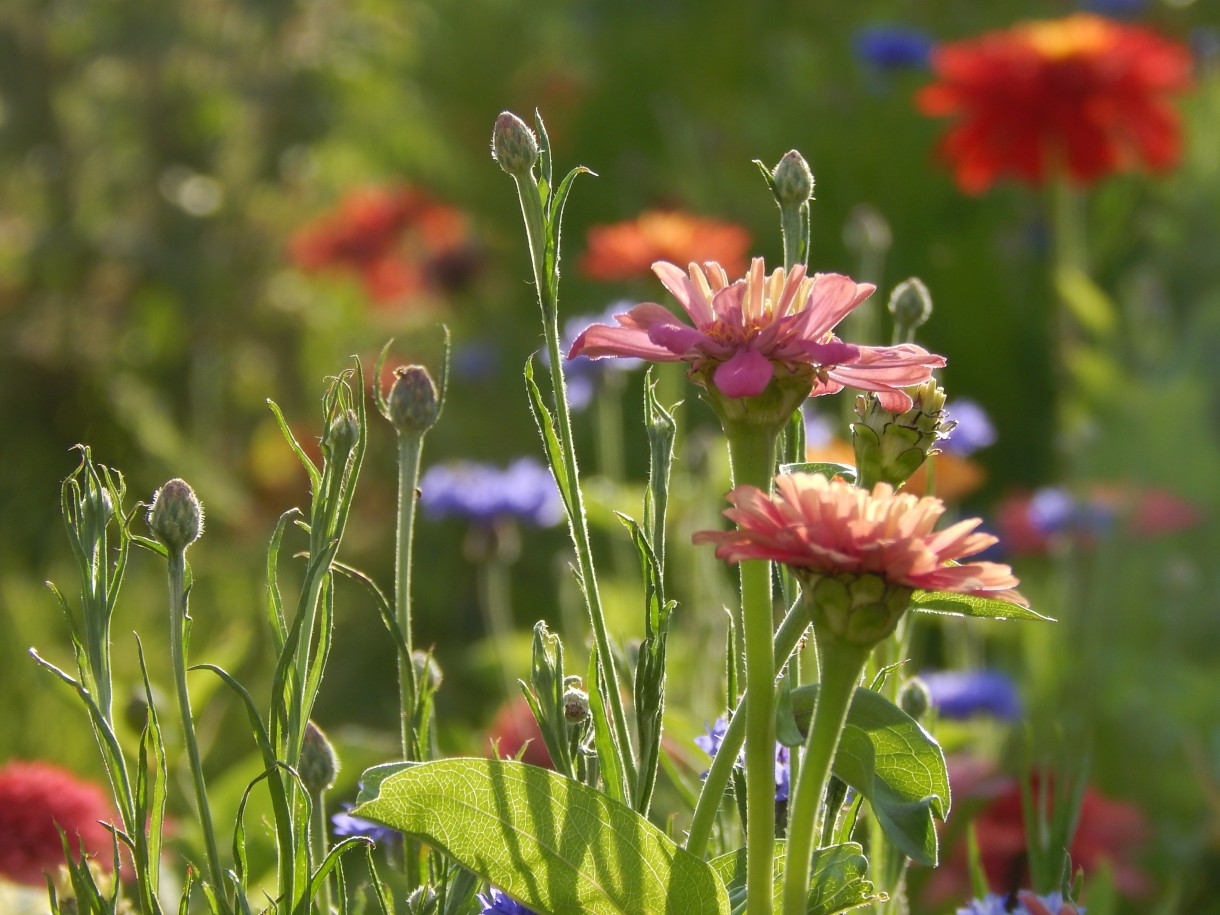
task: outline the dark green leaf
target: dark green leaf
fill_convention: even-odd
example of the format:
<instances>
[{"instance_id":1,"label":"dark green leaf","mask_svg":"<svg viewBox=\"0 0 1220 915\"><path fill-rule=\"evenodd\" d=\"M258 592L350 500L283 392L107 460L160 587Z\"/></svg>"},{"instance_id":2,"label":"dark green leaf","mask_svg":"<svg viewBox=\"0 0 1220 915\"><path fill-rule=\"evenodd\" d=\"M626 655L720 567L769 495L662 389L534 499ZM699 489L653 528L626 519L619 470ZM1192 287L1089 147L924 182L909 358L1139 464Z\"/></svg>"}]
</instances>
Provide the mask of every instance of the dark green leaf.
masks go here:
<instances>
[{"instance_id":1,"label":"dark green leaf","mask_svg":"<svg viewBox=\"0 0 1220 915\"><path fill-rule=\"evenodd\" d=\"M912 718L878 693L859 687L853 696L841 742L833 764L833 774L866 797L888 838L902 853L922 864L934 867L937 861L937 837L932 817L944 820L949 808L949 780L941 746ZM817 684L804 686L791 693L797 723L806 734L818 690Z\"/></svg>"},{"instance_id":2,"label":"dark green leaf","mask_svg":"<svg viewBox=\"0 0 1220 915\"><path fill-rule=\"evenodd\" d=\"M594 914L636 915L649 912L692 912L727 915L729 908L726 890L711 866L676 845L666 835L628 807L591 788L550 771L515 762L485 759L450 759L418 764L389 775L377 774L377 795L354 809L354 815L375 819L438 848L541 915L578 912ZM365 773L366 796L372 773Z\"/></svg>"},{"instance_id":3,"label":"dark green leaf","mask_svg":"<svg viewBox=\"0 0 1220 915\"><path fill-rule=\"evenodd\" d=\"M868 863L859 844L848 843L815 850L812 862L811 887L806 910L807 915L834 915L866 906L880 899L874 892L874 885L867 879ZM734 903L733 913L745 910L746 850L742 848L714 859L710 863L725 884ZM776 842L773 892L777 908L781 897L784 870L784 843Z\"/></svg>"},{"instance_id":4,"label":"dark green leaf","mask_svg":"<svg viewBox=\"0 0 1220 915\"><path fill-rule=\"evenodd\" d=\"M554 418L545 403L534 377L533 359L532 355L525 363L524 375L532 413L541 436L552 473L557 483L569 519L573 518L573 503L570 483L566 474L562 448L555 429Z\"/></svg>"},{"instance_id":5,"label":"dark green leaf","mask_svg":"<svg viewBox=\"0 0 1220 915\"><path fill-rule=\"evenodd\" d=\"M965 594L938 591L932 592L917 590L912 597L912 609L924 612L1000 620L1012 620L1016 619L1054 621L1050 618L1011 602Z\"/></svg>"}]
</instances>

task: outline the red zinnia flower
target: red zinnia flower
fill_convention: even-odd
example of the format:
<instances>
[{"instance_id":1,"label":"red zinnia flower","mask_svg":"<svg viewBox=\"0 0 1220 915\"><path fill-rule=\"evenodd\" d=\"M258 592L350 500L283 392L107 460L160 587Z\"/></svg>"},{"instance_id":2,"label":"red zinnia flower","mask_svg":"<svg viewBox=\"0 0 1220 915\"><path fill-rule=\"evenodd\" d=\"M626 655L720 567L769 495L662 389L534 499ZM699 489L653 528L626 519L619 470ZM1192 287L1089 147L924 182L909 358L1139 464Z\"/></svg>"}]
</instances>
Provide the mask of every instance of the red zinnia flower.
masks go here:
<instances>
[{"instance_id":1,"label":"red zinnia flower","mask_svg":"<svg viewBox=\"0 0 1220 915\"><path fill-rule=\"evenodd\" d=\"M933 67L941 81L920 91L916 102L925 115L957 117L938 150L950 164L963 191L984 192L998 177L1008 174L1037 186L1057 169L1064 169L1076 183L1088 184L1111 173L1141 164L1154 171L1168 168L1177 161L1180 145L1179 117L1166 98L1190 87L1192 60L1188 49L1143 27L1119 23L1091 14L1077 14L1061 20L1029 22L960 42L943 45L933 52Z\"/></svg>"},{"instance_id":2,"label":"red zinnia flower","mask_svg":"<svg viewBox=\"0 0 1220 915\"><path fill-rule=\"evenodd\" d=\"M668 261L681 264L716 260L731 274L743 272L746 266L746 253L751 240L748 232L738 225L698 217L678 211L646 211L634 220L591 227L588 231L588 247L580 264L587 275L597 280L620 280L646 277L656 261Z\"/></svg>"},{"instance_id":3,"label":"red zinnia flower","mask_svg":"<svg viewBox=\"0 0 1220 915\"><path fill-rule=\"evenodd\" d=\"M14 882L42 886L45 873L54 874L65 860L57 825L65 834L73 854L79 856L83 851L96 856L95 861L102 869L111 870L113 862L111 833L98 821L116 822L116 816L105 792L96 785L83 781L63 769L39 762L11 762L0 770L0 875Z\"/></svg>"},{"instance_id":4,"label":"red zinnia flower","mask_svg":"<svg viewBox=\"0 0 1220 915\"><path fill-rule=\"evenodd\" d=\"M766 275L762 259L755 258L745 279L730 283L725 270L718 263L690 264L689 275L672 263L655 263L654 271L694 323L692 328L660 304L647 302L636 305L626 314L614 316L620 326L593 324L576 339L567 357L632 357L661 362L689 362L694 379L706 386L714 385L727 398L755 397L764 391L774 376L807 379L813 396L835 393L847 386L877 392L886 410L909 410L912 400L901 388L928 381L932 368L945 365L945 359L913 344L882 347L850 345L840 340L831 331L847 314L872 293L874 287L837 274L807 275L804 265Z\"/></svg>"},{"instance_id":5,"label":"red zinnia flower","mask_svg":"<svg viewBox=\"0 0 1220 915\"><path fill-rule=\"evenodd\" d=\"M760 558L828 575L876 575L897 586L932 591L949 591L1008 601L1028 607L1028 601L1015 589L1019 583L1008 566L986 561L964 561L997 542L994 536L974 531L981 519L966 519L940 531L933 530L946 509L942 500L894 492L890 485L879 482L871 492L839 480L829 480L817 474L794 473L776 476L774 496L748 485L738 486L727 497L734 507L723 513L739 527L730 531L700 531L693 536L693 543L716 543L716 557L733 562Z\"/></svg>"},{"instance_id":6,"label":"red zinnia flower","mask_svg":"<svg viewBox=\"0 0 1220 915\"><path fill-rule=\"evenodd\" d=\"M432 199L414 187L364 187L349 192L333 212L300 229L289 242L289 254L296 265L304 271L345 270L358 273L370 297L379 302L395 302L431 286L447 287L458 283L470 272L471 250L466 217L456 209Z\"/></svg>"}]
</instances>

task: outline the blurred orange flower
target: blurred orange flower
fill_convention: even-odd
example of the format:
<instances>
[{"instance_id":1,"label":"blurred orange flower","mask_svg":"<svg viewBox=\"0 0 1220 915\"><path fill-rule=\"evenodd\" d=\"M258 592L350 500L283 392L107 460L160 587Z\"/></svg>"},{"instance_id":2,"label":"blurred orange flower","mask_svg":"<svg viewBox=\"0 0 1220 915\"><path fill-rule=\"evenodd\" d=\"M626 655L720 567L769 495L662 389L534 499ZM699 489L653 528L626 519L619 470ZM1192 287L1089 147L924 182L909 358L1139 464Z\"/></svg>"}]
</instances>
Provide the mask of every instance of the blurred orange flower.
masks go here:
<instances>
[{"instance_id":1,"label":"blurred orange flower","mask_svg":"<svg viewBox=\"0 0 1220 915\"><path fill-rule=\"evenodd\" d=\"M590 227L587 238L587 249L580 265L589 277L599 280L621 280L651 276L652 265L658 261L669 261L684 266L692 262L716 261L731 275L743 274L747 266L746 256L751 240L749 233L739 225L699 217L679 211L652 210L643 213L635 219L617 223Z\"/></svg>"},{"instance_id":2,"label":"blurred orange flower","mask_svg":"<svg viewBox=\"0 0 1220 915\"><path fill-rule=\"evenodd\" d=\"M449 290L467 280L476 263L466 215L410 186L372 186L353 189L341 200L336 209L297 231L289 242L289 255L295 265L308 273L335 270L354 272L360 277L369 296L378 303L394 303L428 289Z\"/></svg>"},{"instance_id":3,"label":"blurred orange flower","mask_svg":"<svg viewBox=\"0 0 1220 915\"><path fill-rule=\"evenodd\" d=\"M1159 171L1175 164L1181 144L1179 118L1167 98L1190 87L1192 61L1189 49L1146 28L1083 13L1058 20L1028 22L936 48L931 61L940 81L921 90L916 101L923 114L957 118L938 150L951 166L963 191L981 193L1006 174L1037 186L1062 167L1076 183L1088 184L1116 171L1140 165Z\"/></svg>"}]
</instances>

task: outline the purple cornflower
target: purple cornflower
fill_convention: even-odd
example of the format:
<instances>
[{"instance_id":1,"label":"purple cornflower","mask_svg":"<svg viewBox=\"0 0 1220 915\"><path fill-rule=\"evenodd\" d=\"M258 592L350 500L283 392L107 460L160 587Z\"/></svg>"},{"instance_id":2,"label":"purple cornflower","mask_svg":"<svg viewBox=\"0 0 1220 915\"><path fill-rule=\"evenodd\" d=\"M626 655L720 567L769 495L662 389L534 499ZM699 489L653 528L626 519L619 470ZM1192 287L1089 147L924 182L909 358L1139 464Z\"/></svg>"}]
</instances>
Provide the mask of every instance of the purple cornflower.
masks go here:
<instances>
[{"instance_id":1,"label":"purple cornflower","mask_svg":"<svg viewBox=\"0 0 1220 915\"><path fill-rule=\"evenodd\" d=\"M919 677L927 687L933 703L941 718L955 720L965 719L977 714L986 714L1005 721L1012 721L1021 718L1022 706L1018 692L1011 679L999 671L985 670L972 672L940 671L921 673Z\"/></svg>"},{"instance_id":2,"label":"purple cornflower","mask_svg":"<svg viewBox=\"0 0 1220 915\"><path fill-rule=\"evenodd\" d=\"M420 479L420 505L430 518L456 517L491 526L497 519L509 518L538 527L552 526L562 519L563 509L559 492L549 469L533 458L521 458L504 468L476 462L462 461L430 467Z\"/></svg>"},{"instance_id":3,"label":"purple cornflower","mask_svg":"<svg viewBox=\"0 0 1220 915\"><path fill-rule=\"evenodd\" d=\"M536 915L532 910L517 902L493 887L490 894L478 894L477 898L484 907L479 915Z\"/></svg>"},{"instance_id":4,"label":"purple cornflower","mask_svg":"<svg viewBox=\"0 0 1220 915\"><path fill-rule=\"evenodd\" d=\"M788 801L790 784L790 750L777 742L776 746L775 765L776 801ZM694 738L695 744L710 756L715 757L721 746L729 721L724 717L719 717L712 725L708 726L708 733ZM737 766L745 767L744 748L738 755ZM705 771L701 777L707 776Z\"/></svg>"},{"instance_id":5,"label":"purple cornflower","mask_svg":"<svg viewBox=\"0 0 1220 915\"><path fill-rule=\"evenodd\" d=\"M893 26L873 26L859 30L852 41L857 57L866 63L881 70L924 69L928 66L931 52L935 42L928 33L914 28Z\"/></svg>"},{"instance_id":6,"label":"purple cornflower","mask_svg":"<svg viewBox=\"0 0 1220 915\"><path fill-rule=\"evenodd\" d=\"M1095 500L1080 502L1064 488L1046 487L1035 492L1029 501L1028 512L1029 522L1035 531L1044 536L1051 536L1062 533L1097 534L1104 533L1113 526L1115 512L1112 507Z\"/></svg>"},{"instance_id":7,"label":"purple cornflower","mask_svg":"<svg viewBox=\"0 0 1220 915\"><path fill-rule=\"evenodd\" d=\"M979 900L973 900L964 907L959 907L956 911L956 915L1084 915L1085 909L1064 901L1060 893L1055 892L1042 896L1023 891L1014 897L989 894Z\"/></svg>"},{"instance_id":8,"label":"purple cornflower","mask_svg":"<svg viewBox=\"0 0 1220 915\"><path fill-rule=\"evenodd\" d=\"M627 358L608 360L594 360L582 355L564 359L564 374L569 406L576 411L583 410L591 403L601 380L608 371L622 371L638 369L644 360ZM565 354L570 351L576 339L590 327L596 324L614 324L614 315L628 311L633 303L629 301L615 301L603 312L572 317L565 322L560 347ZM549 366L549 355L544 351L542 355L543 362Z\"/></svg>"},{"instance_id":9,"label":"purple cornflower","mask_svg":"<svg viewBox=\"0 0 1220 915\"><path fill-rule=\"evenodd\" d=\"M354 805L345 803L343 812L332 815L331 819L334 836L341 837L363 836L370 839L375 843L390 842L401 838L401 833L389 827L352 815L348 811L352 810Z\"/></svg>"},{"instance_id":10,"label":"purple cornflower","mask_svg":"<svg viewBox=\"0 0 1220 915\"><path fill-rule=\"evenodd\" d=\"M1087 11L1113 17L1135 16L1142 12L1148 4L1146 0L1081 0L1078 6Z\"/></svg>"},{"instance_id":11,"label":"purple cornflower","mask_svg":"<svg viewBox=\"0 0 1220 915\"><path fill-rule=\"evenodd\" d=\"M939 443L941 450L963 457L967 456L980 449L994 444L996 440L996 430L984 409L972 400L962 398L953 400L946 408L947 418L957 423Z\"/></svg>"}]
</instances>

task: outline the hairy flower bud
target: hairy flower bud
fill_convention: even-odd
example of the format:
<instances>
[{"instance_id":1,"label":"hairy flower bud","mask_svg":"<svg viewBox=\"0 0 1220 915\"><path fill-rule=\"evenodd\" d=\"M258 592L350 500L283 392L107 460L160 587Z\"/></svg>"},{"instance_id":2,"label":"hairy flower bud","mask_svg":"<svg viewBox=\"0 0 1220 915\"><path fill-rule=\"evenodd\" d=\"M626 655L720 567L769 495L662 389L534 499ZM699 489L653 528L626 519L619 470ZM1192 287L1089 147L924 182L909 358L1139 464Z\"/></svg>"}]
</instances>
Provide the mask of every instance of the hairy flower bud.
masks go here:
<instances>
[{"instance_id":1,"label":"hairy flower bud","mask_svg":"<svg viewBox=\"0 0 1220 915\"><path fill-rule=\"evenodd\" d=\"M913 677L902 684L898 697L898 704L900 708L916 721L922 720L931 705L932 699L930 691L924 681L917 677Z\"/></svg>"},{"instance_id":2,"label":"hairy flower bud","mask_svg":"<svg viewBox=\"0 0 1220 915\"><path fill-rule=\"evenodd\" d=\"M191 487L181 479L175 478L163 485L155 495L147 514L147 521L154 536L171 551L183 551L200 536L203 530L204 515L202 506Z\"/></svg>"},{"instance_id":3,"label":"hairy flower bud","mask_svg":"<svg viewBox=\"0 0 1220 915\"><path fill-rule=\"evenodd\" d=\"M587 720L590 712L589 695L578 684L568 685L563 695L564 716L568 723L574 725L580 724Z\"/></svg>"},{"instance_id":4,"label":"hairy flower bud","mask_svg":"<svg viewBox=\"0 0 1220 915\"><path fill-rule=\"evenodd\" d=\"M785 154L772 172L774 191L780 206L798 207L804 204L812 197L814 188L814 178L807 162L799 152L794 149Z\"/></svg>"},{"instance_id":5,"label":"hairy flower bud","mask_svg":"<svg viewBox=\"0 0 1220 915\"><path fill-rule=\"evenodd\" d=\"M419 434L426 432L436 423L440 410L440 402L437 388L428 370L422 365L398 366L394 371L395 378L388 396L388 418L399 432Z\"/></svg>"},{"instance_id":6,"label":"hairy flower bud","mask_svg":"<svg viewBox=\"0 0 1220 915\"><path fill-rule=\"evenodd\" d=\"M889 581L880 574L845 574L831 575L794 569L798 577L802 578L804 601L810 615L816 638L825 638L860 647L872 647L892 634L904 612L908 609L913 589Z\"/></svg>"},{"instance_id":7,"label":"hairy flower bud","mask_svg":"<svg viewBox=\"0 0 1220 915\"><path fill-rule=\"evenodd\" d=\"M359 440L360 429L358 416L354 410L348 409L339 413L331 422L323 438L323 448L326 453L341 462L345 460Z\"/></svg>"},{"instance_id":8,"label":"hairy flower bud","mask_svg":"<svg viewBox=\"0 0 1220 915\"><path fill-rule=\"evenodd\" d=\"M518 178L529 178L539 154L537 141L532 131L520 118L510 112L505 111L498 116L494 126L492 138L492 157L508 175Z\"/></svg>"},{"instance_id":9,"label":"hairy flower bud","mask_svg":"<svg viewBox=\"0 0 1220 915\"><path fill-rule=\"evenodd\" d=\"M899 487L914 473L930 454L936 453L935 444L953 428L954 422L947 419L944 409L945 392L933 379L923 384L904 389L913 401L911 409L901 413L892 413L882 408L875 394L860 395L856 401L856 412L861 421L852 425L852 440L858 469L862 478L871 484L880 481Z\"/></svg>"},{"instance_id":10,"label":"hairy flower bud","mask_svg":"<svg viewBox=\"0 0 1220 915\"><path fill-rule=\"evenodd\" d=\"M324 733L313 721L308 721L304 732L299 767L302 784L311 795L317 796L331 787L339 770L339 762L333 747Z\"/></svg>"},{"instance_id":11,"label":"hairy flower bud","mask_svg":"<svg viewBox=\"0 0 1220 915\"><path fill-rule=\"evenodd\" d=\"M887 306L894 319L897 339L909 342L914 339L915 331L930 318L933 308L931 296L926 286L920 279L912 277L897 285L892 292Z\"/></svg>"}]
</instances>

